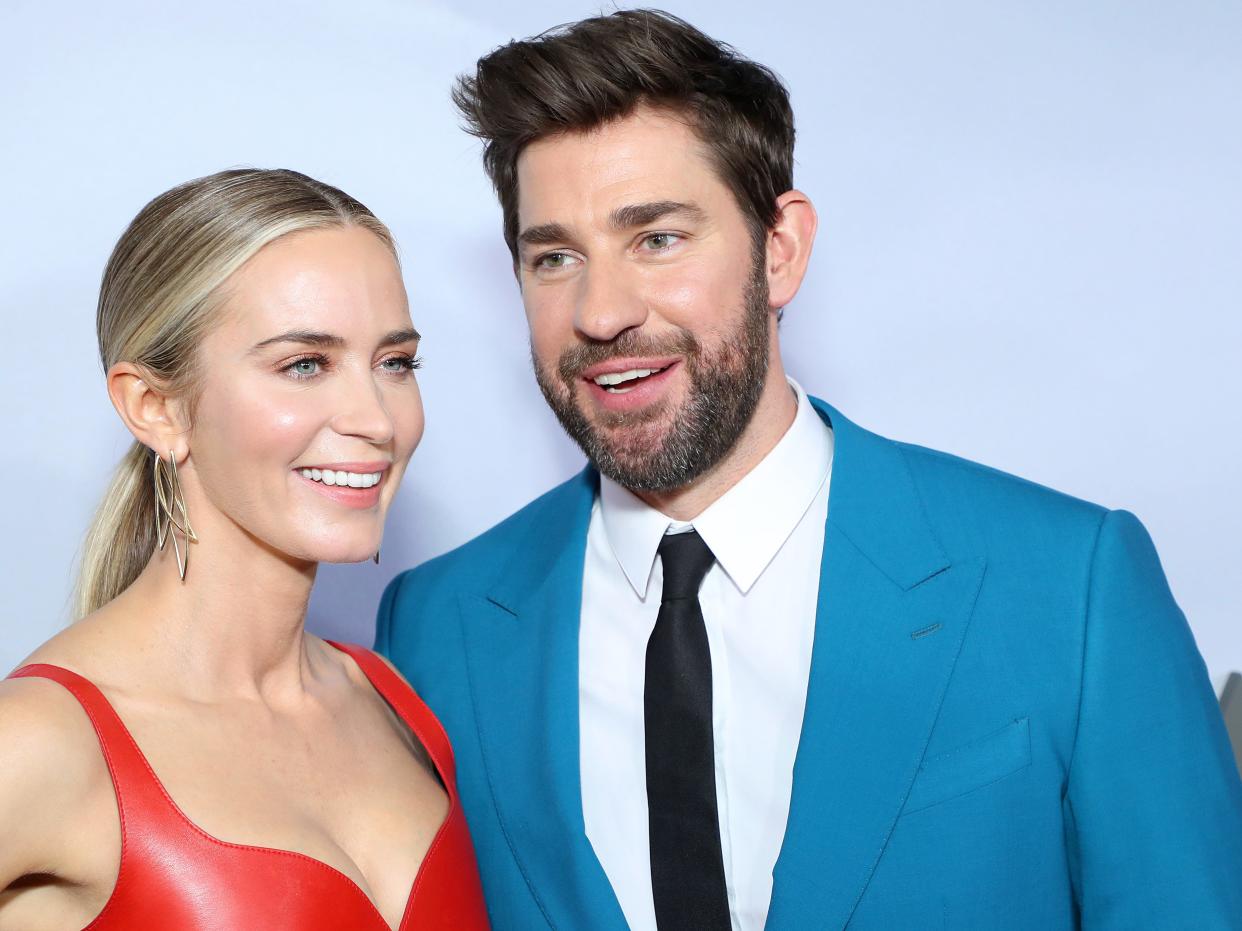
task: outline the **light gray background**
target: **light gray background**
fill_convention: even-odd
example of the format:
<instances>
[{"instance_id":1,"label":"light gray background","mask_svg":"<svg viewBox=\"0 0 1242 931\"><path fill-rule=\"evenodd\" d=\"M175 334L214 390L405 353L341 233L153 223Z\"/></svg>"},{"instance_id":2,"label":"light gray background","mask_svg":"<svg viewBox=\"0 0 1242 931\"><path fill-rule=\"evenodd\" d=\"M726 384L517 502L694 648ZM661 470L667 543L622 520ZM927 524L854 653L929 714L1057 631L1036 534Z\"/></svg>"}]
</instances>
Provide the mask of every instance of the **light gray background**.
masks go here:
<instances>
[{"instance_id":1,"label":"light gray background","mask_svg":"<svg viewBox=\"0 0 1242 931\"><path fill-rule=\"evenodd\" d=\"M1242 667L1239 601L1242 366L1242 3L1207 0L1164 2L735 3L668 0L668 8L776 69L790 85L798 118L797 183L819 206L822 227L806 286L787 314L782 345L794 376L864 425L888 435L948 450L1140 516L1150 529L1218 687L1229 669ZM5 525L1 544L0 671L64 625L76 547L127 438L106 399L92 329L98 279L114 240L145 201L173 184L232 165L291 166L343 187L375 209L400 239L416 325L425 333L423 387L429 427L389 522L381 566L324 566L312 604L312 629L369 644L378 592L395 572L464 541L577 469L581 460L545 409L529 373L524 322L499 231L499 211L478 165L478 144L460 132L446 92L453 77L499 43L599 11L593 4L547 0L216 2L208 3L3 1L0 5L0 163L4 221L0 228Z\"/></svg>"}]
</instances>

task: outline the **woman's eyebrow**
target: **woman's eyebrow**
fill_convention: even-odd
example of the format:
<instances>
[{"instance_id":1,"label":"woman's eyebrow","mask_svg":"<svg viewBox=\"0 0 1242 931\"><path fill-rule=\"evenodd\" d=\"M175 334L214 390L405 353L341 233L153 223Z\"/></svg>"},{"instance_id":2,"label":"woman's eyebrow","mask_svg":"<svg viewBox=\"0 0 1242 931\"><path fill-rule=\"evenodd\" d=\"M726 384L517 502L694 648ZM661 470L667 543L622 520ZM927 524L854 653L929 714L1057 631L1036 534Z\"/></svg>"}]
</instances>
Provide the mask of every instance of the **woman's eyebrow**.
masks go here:
<instances>
[{"instance_id":1,"label":"woman's eyebrow","mask_svg":"<svg viewBox=\"0 0 1242 931\"><path fill-rule=\"evenodd\" d=\"M250 353L254 353L273 344L289 342L326 348L341 348L347 343L342 336L319 331L301 330L293 330L262 340L251 348ZM419 332L412 328L390 331L380 342L379 346L391 346L421 339Z\"/></svg>"},{"instance_id":2,"label":"woman's eyebrow","mask_svg":"<svg viewBox=\"0 0 1242 931\"><path fill-rule=\"evenodd\" d=\"M301 330L293 330L268 338L257 343L251 348L250 354L274 344L284 342L290 342L329 348L339 348L345 344L345 339L337 335L319 331Z\"/></svg>"},{"instance_id":3,"label":"woman's eyebrow","mask_svg":"<svg viewBox=\"0 0 1242 931\"><path fill-rule=\"evenodd\" d=\"M380 346L387 346L396 345L408 342L421 340L421 334L415 329L409 328L390 332L380 343Z\"/></svg>"}]
</instances>

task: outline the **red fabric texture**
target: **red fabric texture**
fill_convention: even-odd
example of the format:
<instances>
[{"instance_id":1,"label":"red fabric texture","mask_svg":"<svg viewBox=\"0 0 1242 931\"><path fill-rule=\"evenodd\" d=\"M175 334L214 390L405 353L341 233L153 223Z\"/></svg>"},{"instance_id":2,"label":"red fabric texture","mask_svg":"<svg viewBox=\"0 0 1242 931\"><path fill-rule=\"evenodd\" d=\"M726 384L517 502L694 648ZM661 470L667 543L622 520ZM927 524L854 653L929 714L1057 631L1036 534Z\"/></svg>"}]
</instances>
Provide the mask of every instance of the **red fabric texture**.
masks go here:
<instances>
[{"instance_id":1,"label":"red fabric texture","mask_svg":"<svg viewBox=\"0 0 1242 931\"><path fill-rule=\"evenodd\" d=\"M57 666L33 663L13 673L11 678L34 677L55 680L73 694L91 719L112 777L120 815L122 844L119 876L107 905L87 927L91 931L156 927L170 931L230 931L261 927L273 931L392 931L358 884L340 871L316 859L290 851L224 842L206 833L186 817L169 796L123 723L99 689L82 676ZM356 645L331 643L353 658L375 688L410 728L430 756L449 797L450 808L416 875L398 931L441 929L486 931L488 924L474 851L457 793L454 761L448 738L436 717L409 687L376 655Z\"/></svg>"}]
</instances>

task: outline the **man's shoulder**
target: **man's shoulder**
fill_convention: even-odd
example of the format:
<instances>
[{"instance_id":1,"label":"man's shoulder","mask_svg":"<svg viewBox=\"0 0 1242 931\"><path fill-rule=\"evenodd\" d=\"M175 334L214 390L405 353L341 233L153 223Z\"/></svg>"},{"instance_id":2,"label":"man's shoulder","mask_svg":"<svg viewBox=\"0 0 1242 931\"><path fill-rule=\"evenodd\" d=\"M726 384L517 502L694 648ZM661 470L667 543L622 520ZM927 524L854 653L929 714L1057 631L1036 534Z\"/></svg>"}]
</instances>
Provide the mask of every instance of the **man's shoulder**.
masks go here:
<instances>
[{"instance_id":1,"label":"man's shoulder","mask_svg":"<svg viewBox=\"0 0 1242 931\"><path fill-rule=\"evenodd\" d=\"M906 442L890 441L901 453L921 494L926 499L944 499L970 511L996 510L1008 514L1019 512L1041 513L1050 517L1094 521L1102 519L1108 508L1017 474L951 453Z\"/></svg>"},{"instance_id":2,"label":"man's shoulder","mask_svg":"<svg viewBox=\"0 0 1242 931\"><path fill-rule=\"evenodd\" d=\"M874 471L888 482L911 482L922 505L935 524L943 518L955 522L1033 520L1098 525L1108 512L1108 508L1025 477L949 452L880 435L854 423L817 398L815 403L836 429L841 428L848 434L850 444L863 453L855 458L861 468ZM882 492L873 479L870 483L873 490Z\"/></svg>"},{"instance_id":3,"label":"man's shoulder","mask_svg":"<svg viewBox=\"0 0 1242 931\"><path fill-rule=\"evenodd\" d=\"M996 571L1005 565L1023 573L1035 572L1051 580L1073 580L1076 586L1089 572L1102 531L1110 514L1125 514L1015 474L953 454L913 444L893 442L908 469L923 516L942 549L949 557L987 556Z\"/></svg>"}]
</instances>

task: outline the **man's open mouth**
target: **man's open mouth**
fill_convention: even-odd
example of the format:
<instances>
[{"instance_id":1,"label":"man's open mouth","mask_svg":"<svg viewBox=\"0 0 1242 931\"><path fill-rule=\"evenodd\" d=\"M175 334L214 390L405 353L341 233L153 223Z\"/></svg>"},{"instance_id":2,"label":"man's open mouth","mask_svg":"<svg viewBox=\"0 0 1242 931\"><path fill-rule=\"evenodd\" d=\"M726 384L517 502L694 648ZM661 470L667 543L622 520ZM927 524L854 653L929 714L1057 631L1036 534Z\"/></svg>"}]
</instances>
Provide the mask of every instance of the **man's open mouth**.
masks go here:
<instances>
[{"instance_id":1,"label":"man's open mouth","mask_svg":"<svg viewBox=\"0 0 1242 931\"><path fill-rule=\"evenodd\" d=\"M640 384L646 379L667 370L670 366L659 368L637 368L620 372L599 374L591 380L609 393L616 394L627 393Z\"/></svg>"}]
</instances>

